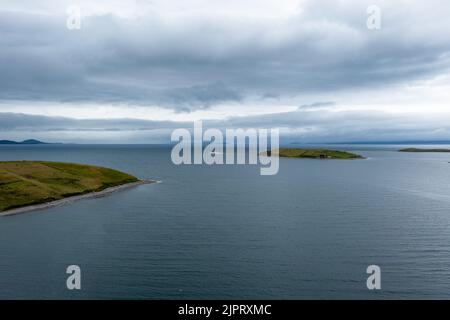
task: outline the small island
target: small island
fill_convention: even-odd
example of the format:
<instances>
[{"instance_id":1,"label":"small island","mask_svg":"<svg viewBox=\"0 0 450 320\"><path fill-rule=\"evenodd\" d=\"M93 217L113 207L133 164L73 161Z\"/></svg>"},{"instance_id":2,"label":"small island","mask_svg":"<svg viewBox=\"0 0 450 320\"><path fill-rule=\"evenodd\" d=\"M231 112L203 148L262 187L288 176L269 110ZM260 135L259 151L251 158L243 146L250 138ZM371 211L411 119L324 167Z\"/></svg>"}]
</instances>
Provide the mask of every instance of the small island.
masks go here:
<instances>
[{"instance_id":1,"label":"small island","mask_svg":"<svg viewBox=\"0 0 450 320\"><path fill-rule=\"evenodd\" d=\"M128 174L112 169L100 167L69 163L38 161L0 161L0 215L10 215L60 205L80 199L103 196L112 192L139 185L154 182L149 180L141 180Z\"/></svg>"},{"instance_id":2,"label":"small island","mask_svg":"<svg viewBox=\"0 0 450 320\"><path fill-rule=\"evenodd\" d=\"M301 158L320 159L361 159L365 158L360 155L344 151L331 150L325 149L310 149L288 148L280 148L279 150L275 150L274 153L276 153L281 157ZM271 155L270 150L265 155L270 156Z\"/></svg>"},{"instance_id":3,"label":"small island","mask_svg":"<svg viewBox=\"0 0 450 320\"><path fill-rule=\"evenodd\" d=\"M411 148L407 148L399 150L399 152L424 152L422 153L429 152L438 152L445 153L450 152L450 149L429 149Z\"/></svg>"},{"instance_id":4,"label":"small island","mask_svg":"<svg viewBox=\"0 0 450 320\"><path fill-rule=\"evenodd\" d=\"M20 142L8 140L0 140L0 145L43 145L50 144L48 143L33 139L29 139Z\"/></svg>"}]
</instances>

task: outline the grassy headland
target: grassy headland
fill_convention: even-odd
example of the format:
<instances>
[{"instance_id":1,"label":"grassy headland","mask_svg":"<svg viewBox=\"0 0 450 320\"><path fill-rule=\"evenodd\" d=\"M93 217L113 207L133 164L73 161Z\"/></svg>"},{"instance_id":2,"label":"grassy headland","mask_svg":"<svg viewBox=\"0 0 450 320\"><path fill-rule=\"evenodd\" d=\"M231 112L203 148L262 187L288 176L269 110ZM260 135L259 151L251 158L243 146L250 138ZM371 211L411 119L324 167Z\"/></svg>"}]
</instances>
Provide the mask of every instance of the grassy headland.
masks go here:
<instances>
[{"instance_id":1,"label":"grassy headland","mask_svg":"<svg viewBox=\"0 0 450 320\"><path fill-rule=\"evenodd\" d=\"M16 208L49 202L62 199L69 197L88 193L101 191L109 188L139 181L136 177L111 169L93 166L67 163L35 161L9 161L5 162L0 162L0 212Z\"/></svg>"},{"instance_id":2,"label":"grassy headland","mask_svg":"<svg viewBox=\"0 0 450 320\"><path fill-rule=\"evenodd\" d=\"M450 152L450 149L429 149L411 148L407 148L399 150L399 152L441 152L443 153Z\"/></svg>"},{"instance_id":3,"label":"grassy headland","mask_svg":"<svg viewBox=\"0 0 450 320\"><path fill-rule=\"evenodd\" d=\"M357 154L352 153L344 151L331 150L325 149L310 149L288 148L281 148L278 150L273 151L279 154L280 157L304 158L321 159L362 159L363 157ZM270 156L270 151L268 155Z\"/></svg>"}]
</instances>

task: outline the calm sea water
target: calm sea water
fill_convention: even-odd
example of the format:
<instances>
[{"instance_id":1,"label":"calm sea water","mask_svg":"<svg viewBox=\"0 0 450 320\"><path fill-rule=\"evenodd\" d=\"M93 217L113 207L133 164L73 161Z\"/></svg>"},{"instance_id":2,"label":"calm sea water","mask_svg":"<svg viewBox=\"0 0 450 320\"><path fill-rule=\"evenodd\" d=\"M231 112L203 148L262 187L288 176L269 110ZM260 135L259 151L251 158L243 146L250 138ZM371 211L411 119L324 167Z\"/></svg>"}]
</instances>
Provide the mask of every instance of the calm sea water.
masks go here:
<instances>
[{"instance_id":1,"label":"calm sea water","mask_svg":"<svg viewBox=\"0 0 450 320\"><path fill-rule=\"evenodd\" d=\"M142 186L103 198L86 200L61 207L14 216L0 218L0 298L143 298L154 299L253 298L288 299L323 298L450 298L450 154L396 153L396 147L352 147L369 159L350 161L324 161L301 159L281 159L279 175L273 176L260 176L258 166L176 166L171 163L169 147L150 146L74 146L54 145L50 146L0 146L0 160L46 160L75 162L105 166L128 172L142 178L159 179L162 183ZM369 291L366 286L366 267L372 264L380 265L382 273L382 291ZM66 267L73 264L80 265L82 272L82 291L66 290Z\"/></svg>"}]
</instances>

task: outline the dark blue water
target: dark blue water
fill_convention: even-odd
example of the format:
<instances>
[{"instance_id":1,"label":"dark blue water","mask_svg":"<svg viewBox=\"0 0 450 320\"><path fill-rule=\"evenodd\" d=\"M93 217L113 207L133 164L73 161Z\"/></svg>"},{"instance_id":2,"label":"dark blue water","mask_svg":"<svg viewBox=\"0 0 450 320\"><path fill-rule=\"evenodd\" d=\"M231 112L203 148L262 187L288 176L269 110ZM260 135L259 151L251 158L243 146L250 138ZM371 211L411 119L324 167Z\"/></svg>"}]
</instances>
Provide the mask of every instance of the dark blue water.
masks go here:
<instances>
[{"instance_id":1,"label":"dark blue water","mask_svg":"<svg viewBox=\"0 0 450 320\"><path fill-rule=\"evenodd\" d=\"M0 298L226 298L272 298L276 299L329 298L450 298L450 154L397 153L392 146L386 148L353 146L368 160L341 161L296 159L280 159L280 170L277 176L260 176L258 166L175 166L170 161L170 148L149 146L55 146L18 146L0 147L0 159L48 160L74 162L105 166L131 173L139 177L163 180L160 184L145 185L103 198L86 200L61 207L14 216L0 218ZM82 268L82 291L66 290L66 266L77 264ZM366 267L372 264L380 265L382 274L382 290L370 292L366 286Z\"/></svg>"}]
</instances>

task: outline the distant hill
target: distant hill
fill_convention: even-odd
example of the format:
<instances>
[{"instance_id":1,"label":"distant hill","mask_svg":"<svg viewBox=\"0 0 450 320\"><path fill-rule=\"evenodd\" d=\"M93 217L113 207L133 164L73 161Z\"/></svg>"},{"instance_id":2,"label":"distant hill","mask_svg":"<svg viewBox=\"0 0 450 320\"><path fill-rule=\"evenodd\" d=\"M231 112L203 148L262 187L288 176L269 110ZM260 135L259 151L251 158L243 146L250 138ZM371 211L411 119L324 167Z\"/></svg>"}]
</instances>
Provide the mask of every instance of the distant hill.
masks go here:
<instances>
[{"instance_id":1,"label":"distant hill","mask_svg":"<svg viewBox=\"0 0 450 320\"><path fill-rule=\"evenodd\" d=\"M8 140L0 140L0 145L32 145L45 144L49 144L38 140L33 139L29 139L27 140L26 140L19 142Z\"/></svg>"},{"instance_id":2,"label":"distant hill","mask_svg":"<svg viewBox=\"0 0 450 320\"><path fill-rule=\"evenodd\" d=\"M411 148L407 148L399 150L401 152L424 152L422 153L429 152L435 152L450 153L450 149L429 149Z\"/></svg>"},{"instance_id":3,"label":"distant hill","mask_svg":"<svg viewBox=\"0 0 450 320\"><path fill-rule=\"evenodd\" d=\"M322 144L326 144L333 145L337 144L352 145L407 145L437 145L450 144L450 140L410 140L402 141L398 140L400 141L355 141L351 142L351 141L324 143L320 143ZM292 143L295 144L297 143Z\"/></svg>"}]
</instances>

